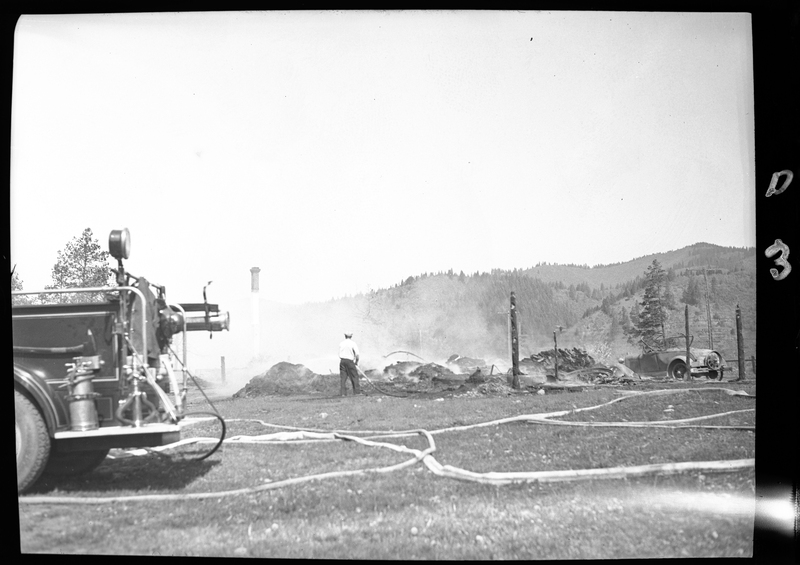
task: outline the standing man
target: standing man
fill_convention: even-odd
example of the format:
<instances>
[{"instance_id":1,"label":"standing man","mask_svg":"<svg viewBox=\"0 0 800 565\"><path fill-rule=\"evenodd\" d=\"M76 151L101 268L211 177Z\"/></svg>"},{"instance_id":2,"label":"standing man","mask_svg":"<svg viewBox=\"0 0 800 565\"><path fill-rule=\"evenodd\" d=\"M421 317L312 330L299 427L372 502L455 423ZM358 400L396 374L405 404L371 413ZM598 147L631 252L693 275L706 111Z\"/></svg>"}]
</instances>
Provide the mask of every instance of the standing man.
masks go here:
<instances>
[{"instance_id":1,"label":"standing man","mask_svg":"<svg viewBox=\"0 0 800 565\"><path fill-rule=\"evenodd\" d=\"M359 361L359 351L357 345L352 339L353 332L344 333L345 339L339 344L340 370L340 396L346 396L346 385L348 376L352 384L354 396L360 394L360 386L357 365Z\"/></svg>"}]
</instances>

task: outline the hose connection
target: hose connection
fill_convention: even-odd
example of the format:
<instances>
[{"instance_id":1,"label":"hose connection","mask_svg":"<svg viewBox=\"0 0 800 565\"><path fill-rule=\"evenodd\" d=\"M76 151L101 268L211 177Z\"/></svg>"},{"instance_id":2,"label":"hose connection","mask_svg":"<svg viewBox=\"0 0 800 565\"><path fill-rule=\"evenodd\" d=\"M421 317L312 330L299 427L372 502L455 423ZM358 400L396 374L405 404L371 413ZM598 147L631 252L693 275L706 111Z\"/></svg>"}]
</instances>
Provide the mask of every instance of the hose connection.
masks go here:
<instances>
[{"instance_id":1,"label":"hose connection","mask_svg":"<svg viewBox=\"0 0 800 565\"><path fill-rule=\"evenodd\" d=\"M126 399L117 409L115 413L116 418L122 423L136 427L141 427L146 424L155 421L159 416L159 412L156 406L147 399L147 395L140 387L145 378L141 375L135 372L131 372L128 377L128 381L132 384L132 390ZM125 418L126 411L131 411L131 418ZM145 409L148 413L145 418Z\"/></svg>"}]
</instances>

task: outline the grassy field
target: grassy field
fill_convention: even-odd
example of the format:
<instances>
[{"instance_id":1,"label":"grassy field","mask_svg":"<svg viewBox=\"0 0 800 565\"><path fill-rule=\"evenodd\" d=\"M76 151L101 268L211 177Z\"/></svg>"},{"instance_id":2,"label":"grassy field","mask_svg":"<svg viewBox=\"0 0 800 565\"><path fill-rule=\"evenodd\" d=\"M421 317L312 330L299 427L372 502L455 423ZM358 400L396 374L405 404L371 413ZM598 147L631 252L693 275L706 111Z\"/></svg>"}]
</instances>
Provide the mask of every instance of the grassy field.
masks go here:
<instances>
[{"instance_id":1,"label":"grassy field","mask_svg":"<svg viewBox=\"0 0 800 565\"><path fill-rule=\"evenodd\" d=\"M138 457L109 458L89 476L56 482L44 481L22 498L19 506L21 546L23 553L69 553L367 559L577 559L751 556L754 513L754 469L719 473L697 471L630 478L551 483L520 483L497 486L437 476L419 460L397 471L325 478L269 489L278 481L313 475L387 467L413 459L413 454L346 441L283 442L228 443L202 462L188 460L210 449L212 444L196 444ZM520 421L449 430L510 417L597 406L620 397L618 389L606 388L574 393L395 398L376 394L348 398L270 397L217 401L216 406L227 422L227 438L274 434L286 426L328 432L338 430L421 451L429 446L423 436L380 437L380 432L423 429L433 433L436 462L478 473L552 471L695 461L736 460L755 457L754 423L754 398L724 394L721 387L755 394L755 384L719 383L716 390L681 390L692 385L636 386L629 390L670 389L674 393L635 396L593 410L572 412L555 419L576 422L660 422L730 412L727 416L690 423L731 428L585 427ZM184 437L212 437L219 434L219 423L207 420L187 427ZM144 496L165 497L82 504L91 497ZM54 503L56 497L75 497L66 504ZM207 498L190 498L205 493L219 493ZM224 494L235 489L246 489L240 494Z\"/></svg>"}]
</instances>

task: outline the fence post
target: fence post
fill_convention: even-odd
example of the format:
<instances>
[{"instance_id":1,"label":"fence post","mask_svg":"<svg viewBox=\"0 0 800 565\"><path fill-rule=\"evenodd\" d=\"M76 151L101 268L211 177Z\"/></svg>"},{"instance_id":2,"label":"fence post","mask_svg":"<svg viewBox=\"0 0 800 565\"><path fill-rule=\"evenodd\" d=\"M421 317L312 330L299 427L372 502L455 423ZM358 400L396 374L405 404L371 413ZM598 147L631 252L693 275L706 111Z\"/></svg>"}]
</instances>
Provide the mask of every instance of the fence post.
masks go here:
<instances>
[{"instance_id":1,"label":"fence post","mask_svg":"<svg viewBox=\"0 0 800 565\"><path fill-rule=\"evenodd\" d=\"M558 352L557 335L557 331L553 331L554 343L554 370L555 380L558 381Z\"/></svg>"},{"instance_id":2,"label":"fence post","mask_svg":"<svg viewBox=\"0 0 800 565\"><path fill-rule=\"evenodd\" d=\"M739 374L736 381L745 380L745 369L744 348L742 332L742 328L741 311L739 306L737 303L736 312L736 325L738 366Z\"/></svg>"},{"instance_id":3,"label":"fence post","mask_svg":"<svg viewBox=\"0 0 800 565\"><path fill-rule=\"evenodd\" d=\"M516 390L520 389L519 370L519 351L517 329L516 301L514 292L512 290L510 298L510 315L511 335L512 357L512 388Z\"/></svg>"},{"instance_id":4,"label":"fence post","mask_svg":"<svg viewBox=\"0 0 800 565\"><path fill-rule=\"evenodd\" d=\"M691 380L691 367L690 346L689 323L689 314L688 303L685 307L685 335L686 357L686 372L684 376L684 380Z\"/></svg>"},{"instance_id":5,"label":"fence post","mask_svg":"<svg viewBox=\"0 0 800 565\"><path fill-rule=\"evenodd\" d=\"M752 371L754 374L756 374L756 359L754 355L752 357L751 355Z\"/></svg>"},{"instance_id":6,"label":"fence post","mask_svg":"<svg viewBox=\"0 0 800 565\"><path fill-rule=\"evenodd\" d=\"M221 378L222 384L226 384L226 374L225 357L221 355Z\"/></svg>"}]
</instances>

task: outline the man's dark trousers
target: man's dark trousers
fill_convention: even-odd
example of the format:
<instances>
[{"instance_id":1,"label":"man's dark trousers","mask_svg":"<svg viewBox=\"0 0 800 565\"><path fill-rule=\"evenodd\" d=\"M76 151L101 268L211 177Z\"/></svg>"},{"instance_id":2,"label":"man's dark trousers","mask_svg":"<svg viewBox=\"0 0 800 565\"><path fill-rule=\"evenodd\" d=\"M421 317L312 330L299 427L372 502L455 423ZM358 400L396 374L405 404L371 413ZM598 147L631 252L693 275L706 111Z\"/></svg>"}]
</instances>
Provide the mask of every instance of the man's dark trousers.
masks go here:
<instances>
[{"instance_id":1,"label":"man's dark trousers","mask_svg":"<svg viewBox=\"0 0 800 565\"><path fill-rule=\"evenodd\" d=\"M356 395L360 394L360 387L358 370L353 360L347 359L340 359L340 382L341 386L340 391L340 396L346 396L347 380L349 378L352 384L353 390L353 394Z\"/></svg>"}]
</instances>

